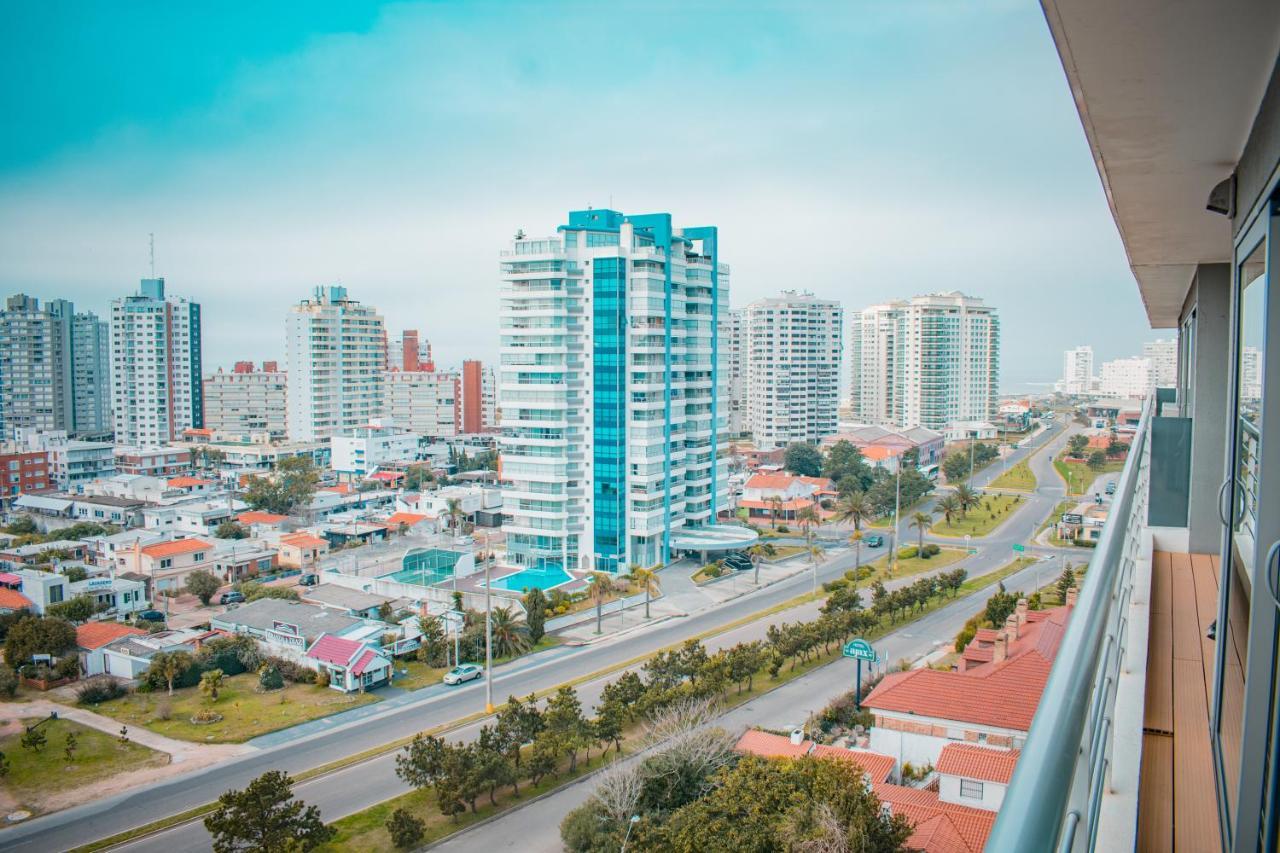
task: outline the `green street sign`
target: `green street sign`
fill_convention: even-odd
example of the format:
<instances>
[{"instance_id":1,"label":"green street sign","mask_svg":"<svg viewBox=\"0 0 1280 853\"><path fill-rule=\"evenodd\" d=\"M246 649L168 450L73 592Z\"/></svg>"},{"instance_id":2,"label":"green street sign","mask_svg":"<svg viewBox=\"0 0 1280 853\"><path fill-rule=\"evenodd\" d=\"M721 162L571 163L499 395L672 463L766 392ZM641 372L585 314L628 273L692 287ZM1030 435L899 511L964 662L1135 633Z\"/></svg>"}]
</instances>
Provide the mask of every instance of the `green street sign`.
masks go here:
<instances>
[{"instance_id":1,"label":"green street sign","mask_svg":"<svg viewBox=\"0 0 1280 853\"><path fill-rule=\"evenodd\" d=\"M864 639L858 638L852 640L843 646L842 653L844 657L873 662L876 660L876 653L870 644Z\"/></svg>"},{"instance_id":2,"label":"green street sign","mask_svg":"<svg viewBox=\"0 0 1280 853\"><path fill-rule=\"evenodd\" d=\"M1025 552L1025 545L1021 544L1013 544L1012 549L1016 552Z\"/></svg>"}]
</instances>

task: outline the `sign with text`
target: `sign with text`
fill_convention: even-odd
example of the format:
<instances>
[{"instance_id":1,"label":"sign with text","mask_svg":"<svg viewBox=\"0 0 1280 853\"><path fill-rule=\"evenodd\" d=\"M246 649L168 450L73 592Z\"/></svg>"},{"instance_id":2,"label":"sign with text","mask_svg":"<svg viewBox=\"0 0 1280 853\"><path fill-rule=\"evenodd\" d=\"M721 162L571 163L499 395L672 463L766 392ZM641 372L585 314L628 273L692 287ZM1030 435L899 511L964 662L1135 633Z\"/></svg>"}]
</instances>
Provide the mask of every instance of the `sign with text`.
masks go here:
<instances>
[{"instance_id":1,"label":"sign with text","mask_svg":"<svg viewBox=\"0 0 1280 853\"><path fill-rule=\"evenodd\" d=\"M1012 545L1012 550L1016 552L1025 552L1026 548L1024 544L1016 543Z\"/></svg>"},{"instance_id":2,"label":"sign with text","mask_svg":"<svg viewBox=\"0 0 1280 853\"><path fill-rule=\"evenodd\" d=\"M872 662L876 661L876 653L870 644L865 640L860 638L856 638L847 643L842 649L842 653L844 657L852 658Z\"/></svg>"}]
</instances>

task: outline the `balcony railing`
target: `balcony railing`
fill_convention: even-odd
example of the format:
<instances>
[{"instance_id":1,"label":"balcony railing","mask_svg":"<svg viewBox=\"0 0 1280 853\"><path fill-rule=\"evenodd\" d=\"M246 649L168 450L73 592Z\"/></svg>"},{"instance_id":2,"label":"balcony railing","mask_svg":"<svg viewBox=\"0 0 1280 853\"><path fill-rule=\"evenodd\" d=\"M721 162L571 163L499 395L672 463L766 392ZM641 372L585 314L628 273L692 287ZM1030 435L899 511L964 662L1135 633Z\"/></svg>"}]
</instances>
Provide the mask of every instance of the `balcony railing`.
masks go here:
<instances>
[{"instance_id":1,"label":"balcony railing","mask_svg":"<svg viewBox=\"0 0 1280 853\"><path fill-rule=\"evenodd\" d=\"M1019 760L985 850L990 851L1093 851L1098 845L1099 814L1111 769L1116 691L1127 643L1129 606L1133 591L1134 569L1139 557L1146 525L1150 456L1151 404L1147 404L1120 479L1110 518L1088 567L1085 582L1068 625Z\"/></svg>"}]
</instances>

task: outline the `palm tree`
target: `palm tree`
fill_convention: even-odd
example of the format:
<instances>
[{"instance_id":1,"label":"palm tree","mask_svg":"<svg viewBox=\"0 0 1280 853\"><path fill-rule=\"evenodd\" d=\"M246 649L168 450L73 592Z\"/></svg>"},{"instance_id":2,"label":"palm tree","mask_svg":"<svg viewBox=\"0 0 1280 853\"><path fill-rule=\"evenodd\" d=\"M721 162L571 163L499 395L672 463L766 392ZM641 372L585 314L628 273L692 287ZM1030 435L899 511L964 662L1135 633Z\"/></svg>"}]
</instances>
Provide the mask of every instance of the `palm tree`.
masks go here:
<instances>
[{"instance_id":1,"label":"palm tree","mask_svg":"<svg viewBox=\"0 0 1280 853\"><path fill-rule=\"evenodd\" d=\"M645 618L650 619L650 605L651 595L656 583L656 571L659 566L656 566L652 569L645 569L637 565L631 567L631 577L633 581L640 585L645 594Z\"/></svg>"},{"instance_id":2,"label":"palm tree","mask_svg":"<svg viewBox=\"0 0 1280 853\"><path fill-rule=\"evenodd\" d=\"M852 522L855 531L860 531L862 522L874 514L874 507L864 491L856 491L842 497L837 504L833 517L837 521L843 522L847 521Z\"/></svg>"},{"instance_id":3,"label":"palm tree","mask_svg":"<svg viewBox=\"0 0 1280 853\"><path fill-rule=\"evenodd\" d=\"M860 551L863 535L861 531L856 529L849 535L849 540L855 549L855 564L852 584L855 591L857 590L857 585L860 568Z\"/></svg>"},{"instance_id":4,"label":"palm tree","mask_svg":"<svg viewBox=\"0 0 1280 853\"><path fill-rule=\"evenodd\" d=\"M979 499L977 494L967 485L962 484L957 486L954 493L955 497L961 508L961 518L966 517L968 509L977 504Z\"/></svg>"},{"instance_id":5,"label":"palm tree","mask_svg":"<svg viewBox=\"0 0 1280 853\"><path fill-rule=\"evenodd\" d=\"M511 607L497 607L492 610L490 618L490 627L494 654L499 657L514 657L528 650L530 643L528 628L524 620L517 616Z\"/></svg>"},{"instance_id":6,"label":"palm tree","mask_svg":"<svg viewBox=\"0 0 1280 853\"><path fill-rule=\"evenodd\" d=\"M807 541L811 542L813 527L821 522L814 505L810 504L796 514L796 519L802 527Z\"/></svg>"},{"instance_id":7,"label":"palm tree","mask_svg":"<svg viewBox=\"0 0 1280 853\"><path fill-rule=\"evenodd\" d=\"M602 633L602 610L604 603L608 600L613 588L613 577L607 573L598 571L592 573L591 582L587 590L589 599L595 604L597 621L596 634Z\"/></svg>"},{"instance_id":8,"label":"palm tree","mask_svg":"<svg viewBox=\"0 0 1280 853\"><path fill-rule=\"evenodd\" d=\"M771 511L771 528L776 529L778 519L782 509L783 501L780 496L774 495L768 499Z\"/></svg>"},{"instance_id":9,"label":"palm tree","mask_svg":"<svg viewBox=\"0 0 1280 853\"><path fill-rule=\"evenodd\" d=\"M748 555L752 561L754 572L754 584L759 585L759 564L764 559L771 558L776 555L776 548L772 543L766 542L759 542L748 549Z\"/></svg>"},{"instance_id":10,"label":"palm tree","mask_svg":"<svg viewBox=\"0 0 1280 853\"><path fill-rule=\"evenodd\" d=\"M949 494L943 497L938 501L936 506L937 510L943 513L946 522L949 526L952 521L952 517L962 511L961 504L955 495Z\"/></svg>"},{"instance_id":11,"label":"palm tree","mask_svg":"<svg viewBox=\"0 0 1280 853\"><path fill-rule=\"evenodd\" d=\"M934 522L934 517L929 513L918 511L912 515L910 526L917 529L918 533L918 554L923 551L923 537L925 530Z\"/></svg>"},{"instance_id":12,"label":"palm tree","mask_svg":"<svg viewBox=\"0 0 1280 853\"><path fill-rule=\"evenodd\" d=\"M458 530L460 526L460 519L464 515L461 504L461 500L457 498L448 498L446 504L446 514L450 520L450 526L456 536Z\"/></svg>"}]
</instances>

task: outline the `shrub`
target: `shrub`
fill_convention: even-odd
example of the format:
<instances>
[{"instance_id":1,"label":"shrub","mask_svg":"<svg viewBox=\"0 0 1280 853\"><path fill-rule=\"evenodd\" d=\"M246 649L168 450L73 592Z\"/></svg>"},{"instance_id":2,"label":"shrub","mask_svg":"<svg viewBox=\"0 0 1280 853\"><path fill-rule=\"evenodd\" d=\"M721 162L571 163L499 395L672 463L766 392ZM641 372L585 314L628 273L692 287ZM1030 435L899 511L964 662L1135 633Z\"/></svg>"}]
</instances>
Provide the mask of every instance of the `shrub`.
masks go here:
<instances>
[{"instance_id":1,"label":"shrub","mask_svg":"<svg viewBox=\"0 0 1280 853\"><path fill-rule=\"evenodd\" d=\"M78 679L81 673L79 658L73 653L59 659L53 668L55 676L60 679Z\"/></svg>"},{"instance_id":2,"label":"shrub","mask_svg":"<svg viewBox=\"0 0 1280 853\"><path fill-rule=\"evenodd\" d=\"M10 698L15 697L19 684L17 673L10 667L4 664L0 664L0 696Z\"/></svg>"},{"instance_id":3,"label":"shrub","mask_svg":"<svg viewBox=\"0 0 1280 853\"><path fill-rule=\"evenodd\" d=\"M786 524L782 524L777 527L777 532L782 533L790 533L790 528Z\"/></svg>"},{"instance_id":4,"label":"shrub","mask_svg":"<svg viewBox=\"0 0 1280 853\"><path fill-rule=\"evenodd\" d=\"M213 639L204 644L197 655L197 662L202 670L219 669L229 676L256 670L262 665L263 657L256 641L250 636L239 636Z\"/></svg>"},{"instance_id":5,"label":"shrub","mask_svg":"<svg viewBox=\"0 0 1280 853\"><path fill-rule=\"evenodd\" d=\"M277 671L284 680L291 683L306 684L316 683L317 677L317 672L292 660L276 657L267 657L264 663Z\"/></svg>"},{"instance_id":6,"label":"shrub","mask_svg":"<svg viewBox=\"0 0 1280 853\"><path fill-rule=\"evenodd\" d=\"M929 543L924 546L924 548L922 556L927 557L937 556L940 553L941 549L939 545L933 543Z\"/></svg>"},{"instance_id":7,"label":"shrub","mask_svg":"<svg viewBox=\"0 0 1280 853\"><path fill-rule=\"evenodd\" d=\"M720 576L722 572L720 565L717 563L712 563L704 567L704 573L707 577L716 578Z\"/></svg>"},{"instance_id":8,"label":"shrub","mask_svg":"<svg viewBox=\"0 0 1280 853\"><path fill-rule=\"evenodd\" d=\"M96 676L83 682L76 690L77 704L88 705L94 705L124 696L129 691L122 683L108 676Z\"/></svg>"},{"instance_id":9,"label":"shrub","mask_svg":"<svg viewBox=\"0 0 1280 853\"><path fill-rule=\"evenodd\" d=\"M402 808L397 808L385 824L388 833L394 845L400 849L409 849L415 847L421 840L425 833L425 825L422 820L418 819Z\"/></svg>"},{"instance_id":10,"label":"shrub","mask_svg":"<svg viewBox=\"0 0 1280 853\"><path fill-rule=\"evenodd\" d=\"M265 665L259 677L259 686L266 691L270 691L282 689L285 685L284 679L279 670L269 664Z\"/></svg>"},{"instance_id":11,"label":"shrub","mask_svg":"<svg viewBox=\"0 0 1280 853\"><path fill-rule=\"evenodd\" d=\"M909 559L914 558L918 555L918 550L916 546L909 546L899 550L898 555L898 559Z\"/></svg>"}]
</instances>

